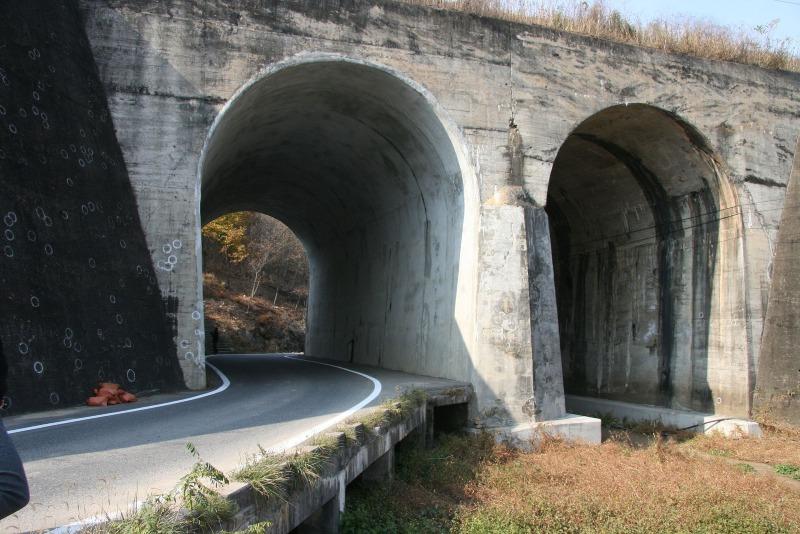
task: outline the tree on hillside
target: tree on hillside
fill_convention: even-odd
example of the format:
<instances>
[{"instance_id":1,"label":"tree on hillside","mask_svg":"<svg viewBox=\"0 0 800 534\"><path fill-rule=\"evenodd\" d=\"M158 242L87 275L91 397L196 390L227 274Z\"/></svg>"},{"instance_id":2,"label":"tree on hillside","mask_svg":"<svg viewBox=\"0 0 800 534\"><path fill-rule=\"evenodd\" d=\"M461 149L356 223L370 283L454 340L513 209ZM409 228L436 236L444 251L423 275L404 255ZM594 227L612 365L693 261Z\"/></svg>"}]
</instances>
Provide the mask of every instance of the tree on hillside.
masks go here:
<instances>
[{"instance_id":1,"label":"tree on hillside","mask_svg":"<svg viewBox=\"0 0 800 534\"><path fill-rule=\"evenodd\" d=\"M220 217L206 224L202 229L202 235L207 238L217 243L220 247L219 251L232 263L238 263L244 260L248 256L247 230L250 224L251 219L254 214L250 212L235 212Z\"/></svg>"},{"instance_id":2,"label":"tree on hillside","mask_svg":"<svg viewBox=\"0 0 800 534\"><path fill-rule=\"evenodd\" d=\"M280 222L268 216L253 212L236 212L219 218L206 225L203 229L203 236L215 242L219 247L219 251L229 263L239 265L247 272L250 279L250 298L254 297L263 283L267 280L275 289L273 304L277 303L278 294L281 290L295 292L299 287L306 288L308 276L308 268L304 248L290 229Z\"/></svg>"},{"instance_id":3,"label":"tree on hillside","mask_svg":"<svg viewBox=\"0 0 800 534\"><path fill-rule=\"evenodd\" d=\"M252 219L247 233L248 245L248 254L247 263L253 274L250 297L254 297L266 274L275 289L274 303L276 303L279 290L283 287L293 290L298 282L305 286L307 279L307 264L304 251L300 243L290 229L278 221L257 213Z\"/></svg>"},{"instance_id":4,"label":"tree on hillside","mask_svg":"<svg viewBox=\"0 0 800 534\"><path fill-rule=\"evenodd\" d=\"M253 275L250 294L251 299L257 293L265 268L275 256L281 257L285 245L280 238L278 226L272 223L273 219L263 216L254 215L247 232L248 244L248 251L247 264Z\"/></svg>"}]
</instances>

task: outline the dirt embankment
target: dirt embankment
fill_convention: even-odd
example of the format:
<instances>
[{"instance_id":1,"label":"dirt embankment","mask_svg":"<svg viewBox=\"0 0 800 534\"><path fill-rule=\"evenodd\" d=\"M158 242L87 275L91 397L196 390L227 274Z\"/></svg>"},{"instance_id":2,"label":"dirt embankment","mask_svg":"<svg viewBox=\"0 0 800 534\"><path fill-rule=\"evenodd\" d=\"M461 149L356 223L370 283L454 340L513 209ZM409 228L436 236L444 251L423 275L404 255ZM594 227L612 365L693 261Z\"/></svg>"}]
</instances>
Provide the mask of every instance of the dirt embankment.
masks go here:
<instances>
[{"instance_id":1,"label":"dirt embankment","mask_svg":"<svg viewBox=\"0 0 800 534\"><path fill-rule=\"evenodd\" d=\"M214 354L214 330L218 333L216 352L252 353L257 352L299 352L304 350L305 333L306 287L277 287L262 283L255 295L250 298L251 280L242 266L228 264L222 257L205 261L204 290L206 344L207 354Z\"/></svg>"}]
</instances>

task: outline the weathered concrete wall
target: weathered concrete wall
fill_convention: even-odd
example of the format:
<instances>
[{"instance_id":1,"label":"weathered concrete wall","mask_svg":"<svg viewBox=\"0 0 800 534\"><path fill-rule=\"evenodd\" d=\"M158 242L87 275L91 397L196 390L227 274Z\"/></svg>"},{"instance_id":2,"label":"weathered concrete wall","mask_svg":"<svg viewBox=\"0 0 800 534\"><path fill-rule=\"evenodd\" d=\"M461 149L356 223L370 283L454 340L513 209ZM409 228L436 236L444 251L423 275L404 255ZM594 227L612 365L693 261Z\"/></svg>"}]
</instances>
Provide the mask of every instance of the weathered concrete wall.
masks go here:
<instances>
[{"instance_id":1,"label":"weathered concrete wall","mask_svg":"<svg viewBox=\"0 0 800 534\"><path fill-rule=\"evenodd\" d=\"M800 131L796 112L800 97L800 76L744 66L688 58L483 18L392 3L337 3L174 0L170 2L111 1L83 3L86 25L139 202L139 208L163 295L177 300L179 354L190 386L202 385L202 353L189 349L203 337L196 318L202 308L196 250L200 213L199 157L214 118L244 84L276 69L323 53L392 74L399 85L422 97L429 110L408 115L439 121L451 147L426 141L431 136L406 126L391 131L409 133L394 151L423 158L410 169L449 168L433 163L445 153L455 153L463 194L437 205L442 212L455 208L455 218L431 218L432 237L451 252L442 252L437 289L446 278L451 284L438 296L414 297L396 321L360 326L361 317L387 311L386 297L415 285L435 287L425 276L425 233L420 231L419 195L408 196L397 206L407 214L364 229L364 247L346 239L347 258L313 266L316 288L338 283L340 297L329 301L314 329L331 330L331 321L344 320L346 330L359 330L351 344L337 334L324 355L473 381L481 414L499 424L554 417L563 409L558 405L537 415L537 397L559 399L562 379L546 348L559 345L553 338L559 328L530 315L546 312L531 304L531 277L540 281L547 236L529 240L525 213L545 206L556 156L571 133L588 118L612 106L640 103L664 110L699 133L708 154L705 195L715 209L735 214L714 232L718 242L712 260L706 248L689 244L709 237L686 227L674 247L689 247L672 261L677 274L660 290L643 278L641 308L674 300L675 320L697 325L654 340L656 360L643 348L626 363L601 361L605 374L643 373L641 384L662 383L671 404L740 413L749 411L769 282L769 267L792 157L791 148ZM265 212L314 211L304 206L332 197L310 189L302 198L286 196L282 206L265 206ZM408 264L394 283L388 265L390 248ZM319 162L324 149L341 155L333 136L308 159ZM395 101L410 101L400 92L377 93L389 109ZM383 152L373 137L353 138L355 150L372 146ZM677 205L675 217L698 216L691 204ZM632 331L624 313L615 315L618 333ZM390 229L400 225L403 245L391 247ZM664 175L679 184L678 167L661 165ZM379 137L388 133L369 120L362 124ZM438 339L446 331L445 342L412 340L412 335ZM167 246L178 238L185 246L176 254ZM699 317L699 308L711 308L711 317ZM461 226L456 232L433 227L437 225ZM647 311L660 329L658 310ZM388 120L398 122L397 111L388 111ZM447 314L424 315L428 311L449 309ZM356 265L380 267L361 273ZM281 132L316 132L312 127ZM693 265L707 264L705 275ZM391 333L379 330L392 323Z\"/></svg>"},{"instance_id":2,"label":"weathered concrete wall","mask_svg":"<svg viewBox=\"0 0 800 534\"><path fill-rule=\"evenodd\" d=\"M4 3L0 10L0 209L2 236L0 259L0 339L10 371L8 396L3 399L3 415L74 405L83 401L100 380L114 381L133 391L184 387L175 355L169 299L162 300L126 167L117 142L105 95L75 2Z\"/></svg>"},{"instance_id":3,"label":"weathered concrete wall","mask_svg":"<svg viewBox=\"0 0 800 534\"><path fill-rule=\"evenodd\" d=\"M772 283L764 330L756 384L756 408L771 416L800 425L800 139L795 150L793 170L788 184L772 269Z\"/></svg>"}]
</instances>

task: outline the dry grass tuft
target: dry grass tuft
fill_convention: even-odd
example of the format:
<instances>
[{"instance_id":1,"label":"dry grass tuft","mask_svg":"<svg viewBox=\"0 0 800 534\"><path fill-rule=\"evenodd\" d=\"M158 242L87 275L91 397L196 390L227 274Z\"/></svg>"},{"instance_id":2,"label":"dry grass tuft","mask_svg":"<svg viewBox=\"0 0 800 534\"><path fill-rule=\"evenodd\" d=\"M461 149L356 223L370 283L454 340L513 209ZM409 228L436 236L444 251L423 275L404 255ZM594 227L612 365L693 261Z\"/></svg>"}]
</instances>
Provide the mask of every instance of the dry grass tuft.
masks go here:
<instances>
[{"instance_id":1,"label":"dry grass tuft","mask_svg":"<svg viewBox=\"0 0 800 534\"><path fill-rule=\"evenodd\" d=\"M759 26L749 31L716 25L708 21L687 18L667 20L657 20L647 24L626 18L618 11L610 8L601 0L593 2L538 0L403 0L408 3L433 7L439 9L459 11L526 24L535 24L563 31L676 53L706 58L760 66L765 68L800 72L800 57L792 53L790 39L776 40L770 38L771 25Z\"/></svg>"},{"instance_id":2,"label":"dry grass tuft","mask_svg":"<svg viewBox=\"0 0 800 534\"><path fill-rule=\"evenodd\" d=\"M247 458L244 466L232 474L234 480L249 483L254 490L266 498L284 500L288 492L294 489L302 487L313 486L328 467L329 462L338 451L338 441L325 437L319 437L314 440L315 446L308 450L298 450L293 453L278 454L269 452L259 445L259 452Z\"/></svg>"}]
</instances>

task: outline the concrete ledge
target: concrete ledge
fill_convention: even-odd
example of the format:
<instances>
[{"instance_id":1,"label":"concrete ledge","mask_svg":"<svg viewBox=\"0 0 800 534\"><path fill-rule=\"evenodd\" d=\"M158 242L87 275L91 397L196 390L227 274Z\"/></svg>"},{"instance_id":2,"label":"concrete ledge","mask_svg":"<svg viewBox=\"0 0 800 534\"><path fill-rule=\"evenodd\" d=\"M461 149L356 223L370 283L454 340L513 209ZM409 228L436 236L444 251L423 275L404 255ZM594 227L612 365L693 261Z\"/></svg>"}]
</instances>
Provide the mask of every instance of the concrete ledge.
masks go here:
<instances>
[{"instance_id":1,"label":"concrete ledge","mask_svg":"<svg viewBox=\"0 0 800 534\"><path fill-rule=\"evenodd\" d=\"M604 415L608 414L620 420L630 422L657 422L664 426L677 428L699 433L718 432L727 436L743 435L759 438L762 434L758 424L749 420L717 414L709 414L698 412L678 410L650 405L630 403L605 399L570 395L566 395L566 401L567 409L576 413L596 415Z\"/></svg>"},{"instance_id":2,"label":"concrete ledge","mask_svg":"<svg viewBox=\"0 0 800 534\"><path fill-rule=\"evenodd\" d=\"M557 437L569 441L591 444L601 444L601 420L591 417L571 414L567 414L563 417L553 420L528 423L510 427L504 427L486 428L489 432L494 433L498 442L505 442L512 446L525 450L529 450L544 436Z\"/></svg>"}]
</instances>

